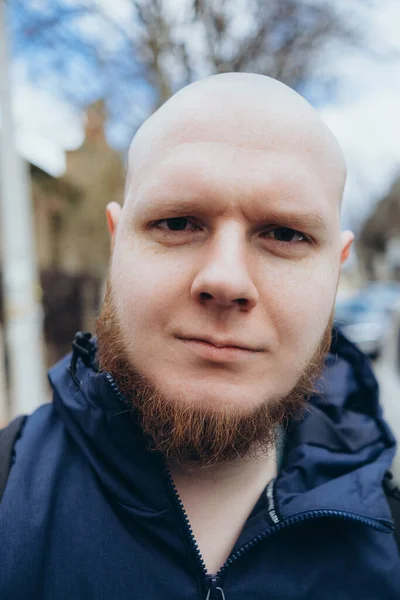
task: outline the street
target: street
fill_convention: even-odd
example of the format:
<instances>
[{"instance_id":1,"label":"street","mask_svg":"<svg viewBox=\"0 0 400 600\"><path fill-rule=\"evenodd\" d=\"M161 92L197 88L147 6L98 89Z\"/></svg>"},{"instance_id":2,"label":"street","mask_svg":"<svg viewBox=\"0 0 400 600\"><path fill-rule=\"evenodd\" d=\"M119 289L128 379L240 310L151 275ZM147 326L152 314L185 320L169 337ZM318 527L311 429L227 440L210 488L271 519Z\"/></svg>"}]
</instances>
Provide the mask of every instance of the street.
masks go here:
<instances>
[{"instance_id":1,"label":"street","mask_svg":"<svg viewBox=\"0 0 400 600\"><path fill-rule=\"evenodd\" d=\"M398 328L394 327L390 337L382 355L373 365L374 371L379 381L381 402L384 411L385 417L397 439L400 440L400 373L397 363L397 344ZM400 486L400 452L398 449L393 465L393 473L397 482Z\"/></svg>"}]
</instances>

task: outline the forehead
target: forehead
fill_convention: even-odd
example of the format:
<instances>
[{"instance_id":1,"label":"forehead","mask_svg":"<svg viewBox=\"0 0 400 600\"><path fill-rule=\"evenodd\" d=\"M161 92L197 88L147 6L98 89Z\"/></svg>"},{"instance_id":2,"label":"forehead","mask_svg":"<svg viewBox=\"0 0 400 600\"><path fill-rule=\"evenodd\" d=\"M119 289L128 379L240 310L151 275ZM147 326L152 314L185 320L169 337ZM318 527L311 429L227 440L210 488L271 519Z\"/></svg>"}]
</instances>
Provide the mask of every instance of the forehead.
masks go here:
<instances>
[{"instance_id":1,"label":"forehead","mask_svg":"<svg viewBox=\"0 0 400 600\"><path fill-rule=\"evenodd\" d=\"M340 187L342 193L345 175L345 166L343 156L336 140L326 125L312 107L291 90L282 92L278 86L279 93L268 93L245 88L220 89L214 93L206 90L200 93L194 85L195 91L179 93L170 100L145 122L133 140L129 155L129 175L136 180L138 173L145 172L152 167L154 162L163 160L166 155L171 155L177 147L183 144L209 144L209 146L223 144L237 149L250 150L278 151L301 155L313 162L313 170Z\"/></svg>"},{"instance_id":2,"label":"forehead","mask_svg":"<svg viewBox=\"0 0 400 600\"><path fill-rule=\"evenodd\" d=\"M211 212L216 214L239 211L250 221L268 218L268 212L278 209L292 213L313 213L327 224L337 225L339 209L339 190L334 188L329 181L329 176L323 177L307 153L292 152L274 147L249 149L218 142L196 142L175 144L172 151L154 157L151 169L147 169L136 178L128 192L128 203L135 214L143 214L156 209L161 210L170 206L189 211L196 208L196 213Z\"/></svg>"}]
</instances>

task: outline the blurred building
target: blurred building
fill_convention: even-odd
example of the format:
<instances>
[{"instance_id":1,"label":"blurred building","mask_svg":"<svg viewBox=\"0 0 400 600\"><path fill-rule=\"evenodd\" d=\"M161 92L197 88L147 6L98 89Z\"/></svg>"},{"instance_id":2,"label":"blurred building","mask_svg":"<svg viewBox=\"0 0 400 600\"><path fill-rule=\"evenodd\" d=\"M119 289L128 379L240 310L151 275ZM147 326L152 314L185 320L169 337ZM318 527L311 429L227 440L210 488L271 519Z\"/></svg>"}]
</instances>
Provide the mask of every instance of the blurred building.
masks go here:
<instances>
[{"instance_id":1,"label":"blurred building","mask_svg":"<svg viewBox=\"0 0 400 600\"><path fill-rule=\"evenodd\" d=\"M110 250L109 236L106 228L105 207L111 201L123 202L124 166L120 155L108 145L104 132L105 118L104 104L100 101L88 107L84 142L81 147L67 153L65 174L60 178L55 178L36 166L30 165L38 258L43 299L45 336L48 353L47 359L49 364L70 350L73 334L80 329L93 330L104 280L107 273Z\"/></svg>"},{"instance_id":2,"label":"blurred building","mask_svg":"<svg viewBox=\"0 0 400 600\"><path fill-rule=\"evenodd\" d=\"M391 279L400 281L400 176L393 185L387 196L380 201L375 210L366 221L358 238L357 252L359 259L360 265L367 279L372 280Z\"/></svg>"}]
</instances>

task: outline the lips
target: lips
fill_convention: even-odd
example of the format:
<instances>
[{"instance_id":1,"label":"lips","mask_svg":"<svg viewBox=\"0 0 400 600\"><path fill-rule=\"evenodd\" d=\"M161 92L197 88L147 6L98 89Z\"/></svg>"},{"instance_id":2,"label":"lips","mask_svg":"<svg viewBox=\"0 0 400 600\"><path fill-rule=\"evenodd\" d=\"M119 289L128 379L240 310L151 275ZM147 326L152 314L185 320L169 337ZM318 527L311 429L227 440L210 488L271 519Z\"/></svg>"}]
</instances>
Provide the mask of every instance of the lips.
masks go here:
<instances>
[{"instance_id":1,"label":"lips","mask_svg":"<svg viewBox=\"0 0 400 600\"><path fill-rule=\"evenodd\" d=\"M228 340L211 340L202 338L180 338L180 340L186 348L196 360L200 360L202 364L208 364L212 363L227 366L228 364L233 365L241 365L253 360L260 355L261 350L255 350L251 347L244 345L240 342Z\"/></svg>"},{"instance_id":2,"label":"lips","mask_svg":"<svg viewBox=\"0 0 400 600\"><path fill-rule=\"evenodd\" d=\"M263 348L248 344L244 342L231 339L218 339L206 336L178 336L183 341L190 342L208 345L218 350L234 350L248 352L252 353L263 352L264 350Z\"/></svg>"}]
</instances>

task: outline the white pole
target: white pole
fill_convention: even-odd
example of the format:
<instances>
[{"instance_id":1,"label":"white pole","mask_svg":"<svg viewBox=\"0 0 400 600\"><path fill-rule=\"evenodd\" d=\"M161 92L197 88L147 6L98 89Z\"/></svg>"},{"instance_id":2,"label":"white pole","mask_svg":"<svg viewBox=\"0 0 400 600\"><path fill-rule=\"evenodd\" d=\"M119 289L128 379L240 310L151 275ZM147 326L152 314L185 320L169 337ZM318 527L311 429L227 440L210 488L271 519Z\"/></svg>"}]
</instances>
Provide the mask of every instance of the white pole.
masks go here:
<instances>
[{"instance_id":1,"label":"white pole","mask_svg":"<svg viewBox=\"0 0 400 600\"><path fill-rule=\"evenodd\" d=\"M43 356L42 325L42 311L39 301L39 290L33 230L33 216L27 172L27 165L23 162L16 149L14 124L11 100L5 2L0 0L0 99L1 117L0 144L0 186L3 289L6 339L10 381L11 416L21 413L28 413L46 400L45 375Z\"/></svg>"},{"instance_id":2,"label":"white pole","mask_svg":"<svg viewBox=\"0 0 400 600\"><path fill-rule=\"evenodd\" d=\"M4 427L8 423L9 419L9 408L6 378L5 366L4 345L3 329L0 324L0 428Z\"/></svg>"}]
</instances>

